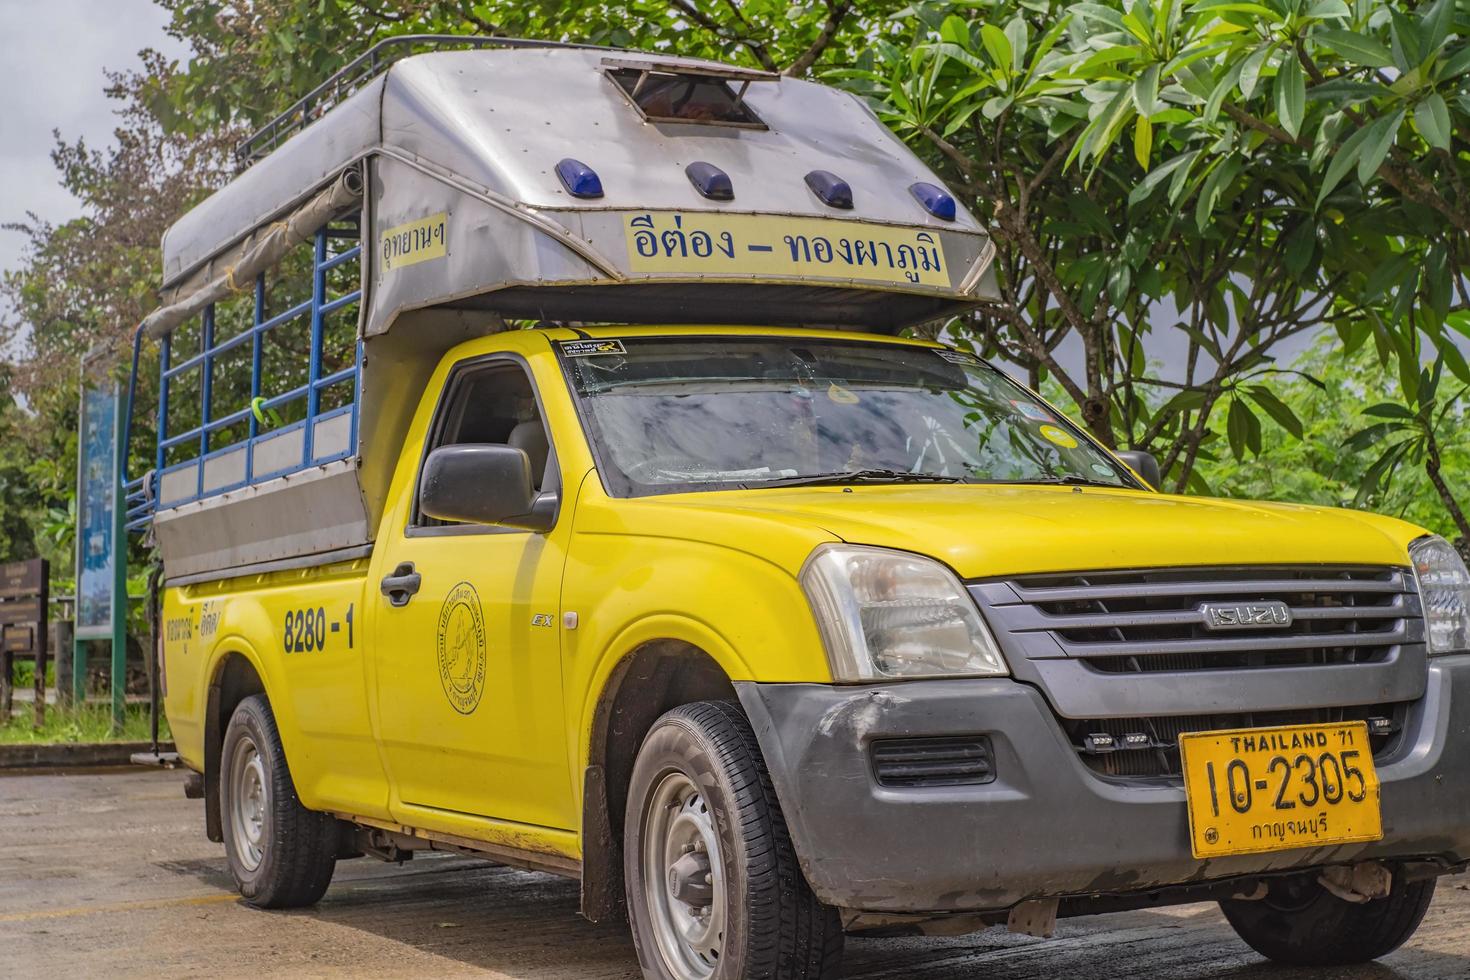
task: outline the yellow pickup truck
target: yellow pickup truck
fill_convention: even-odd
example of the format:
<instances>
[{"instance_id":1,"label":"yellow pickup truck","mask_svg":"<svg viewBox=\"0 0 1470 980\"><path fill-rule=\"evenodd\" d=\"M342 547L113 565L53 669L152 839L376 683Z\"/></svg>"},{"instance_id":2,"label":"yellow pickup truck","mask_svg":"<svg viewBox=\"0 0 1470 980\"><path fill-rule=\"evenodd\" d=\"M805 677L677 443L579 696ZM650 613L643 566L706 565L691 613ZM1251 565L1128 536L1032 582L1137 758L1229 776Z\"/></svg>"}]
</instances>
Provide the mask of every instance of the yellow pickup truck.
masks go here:
<instances>
[{"instance_id":1,"label":"yellow pickup truck","mask_svg":"<svg viewBox=\"0 0 1470 980\"><path fill-rule=\"evenodd\" d=\"M997 925L1048 936L1058 916L1215 900L1243 939L1269 958L1306 965L1358 962L1392 951L1416 929L1440 876L1470 861L1470 573L1446 542L1402 521L1352 511L1165 495L1146 455L1110 453L1036 394L960 347L896 335L900 327L994 298L985 233L856 101L818 86L700 62L556 46L405 57L295 134L267 133L242 147L246 174L179 222L165 240L166 301L138 336L161 339L158 459L130 516L152 534L166 566L160 644L169 724L243 897L266 909L309 905L324 895L338 859L448 849L580 879L584 915L628 918L645 975L664 979L835 976L845 933L952 933ZM310 328L310 362L301 378L273 372L268 337L293 319ZM308 249L309 298L273 301L274 267ZM489 132L519 113L531 160L496 157ZM602 121L607 144L567 162L580 114ZM235 404L217 404L230 357L254 364ZM853 125L868 148L810 173ZM304 168L318 177L273 211L268 202ZM560 99L573 119L542 125L540 101ZM472 149L501 169L498 184L466 163ZM798 161L757 181L744 171L780 157ZM274 212L271 228L242 237L228 230ZM640 139L639 167L618 169L618 153ZM330 317L357 315L335 349ZM254 308L232 331L221 328L240 301ZM862 244L874 261L834 268ZM724 184L684 160L710 157Z\"/></svg>"}]
</instances>

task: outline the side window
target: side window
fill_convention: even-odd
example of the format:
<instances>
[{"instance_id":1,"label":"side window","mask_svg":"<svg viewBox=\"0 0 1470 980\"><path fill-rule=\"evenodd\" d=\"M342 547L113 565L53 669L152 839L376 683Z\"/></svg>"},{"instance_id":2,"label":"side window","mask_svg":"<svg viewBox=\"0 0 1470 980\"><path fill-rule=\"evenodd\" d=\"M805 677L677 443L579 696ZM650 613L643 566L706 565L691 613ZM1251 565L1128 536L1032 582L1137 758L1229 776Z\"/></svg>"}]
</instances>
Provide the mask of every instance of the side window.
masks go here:
<instances>
[{"instance_id":1,"label":"side window","mask_svg":"<svg viewBox=\"0 0 1470 980\"><path fill-rule=\"evenodd\" d=\"M432 427L425 454L443 446L465 444L497 444L522 449L529 458L533 485L540 491L546 481L551 448L549 438L530 378L520 364L507 361L495 361L456 369ZM415 504L412 525L420 527L446 526L453 523L420 515Z\"/></svg>"}]
</instances>

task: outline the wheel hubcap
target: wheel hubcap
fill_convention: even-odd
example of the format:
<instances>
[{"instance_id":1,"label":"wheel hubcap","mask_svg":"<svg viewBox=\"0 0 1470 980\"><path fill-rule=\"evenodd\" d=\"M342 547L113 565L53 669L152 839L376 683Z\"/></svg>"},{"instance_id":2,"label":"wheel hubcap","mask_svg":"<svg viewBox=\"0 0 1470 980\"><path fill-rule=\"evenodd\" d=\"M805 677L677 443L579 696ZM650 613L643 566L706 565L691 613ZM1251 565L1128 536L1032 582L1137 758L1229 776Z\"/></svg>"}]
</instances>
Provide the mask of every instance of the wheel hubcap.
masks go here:
<instances>
[{"instance_id":1,"label":"wheel hubcap","mask_svg":"<svg viewBox=\"0 0 1470 980\"><path fill-rule=\"evenodd\" d=\"M254 871L261 863L266 832L266 817L268 805L267 783L263 760L254 742L247 735L236 744L230 770L230 805L232 837L236 856L246 870Z\"/></svg>"},{"instance_id":2,"label":"wheel hubcap","mask_svg":"<svg viewBox=\"0 0 1470 980\"><path fill-rule=\"evenodd\" d=\"M726 915L722 864L714 821L700 789L682 771L665 775L651 796L642 834L642 856L645 899L660 957L671 974L683 980L698 980L712 975L722 954Z\"/></svg>"}]
</instances>

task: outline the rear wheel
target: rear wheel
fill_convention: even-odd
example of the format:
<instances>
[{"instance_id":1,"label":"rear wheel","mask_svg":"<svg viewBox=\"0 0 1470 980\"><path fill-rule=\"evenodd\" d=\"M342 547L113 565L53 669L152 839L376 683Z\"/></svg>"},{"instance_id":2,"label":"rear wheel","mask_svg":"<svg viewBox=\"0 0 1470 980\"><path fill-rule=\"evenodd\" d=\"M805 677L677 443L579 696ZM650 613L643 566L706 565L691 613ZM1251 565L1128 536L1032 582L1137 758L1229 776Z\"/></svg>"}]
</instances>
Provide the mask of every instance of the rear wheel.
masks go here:
<instances>
[{"instance_id":1,"label":"rear wheel","mask_svg":"<svg viewBox=\"0 0 1470 980\"><path fill-rule=\"evenodd\" d=\"M681 706L665 714L648 733L634 766L626 813L624 855L628 906L635 944L645 976L666 980L730 980L751 977L791 980L834 977L839 964L843 938L836 911L819 903L803 877L755 738L743 714L731 703L710 701Z\"/></svg>"},{"instance_id":2,"label":"rear wheel","mask_svg":"<svg viewBox=\"0 0 1470 980\"><path fill-rule=\"evenodd\" d=\"M254 695L241 701L232 716L224 738L221 762L221 813L227 859L239 892L250 904L263 908L291 908L312 905L322 897L331 881L340 844L339 823L334 817L305 809L297 797L271 709L264 695Z\"/></svg>"},{"instance_id":3,"label":"rear wheel","mask_svg":"<svg viewBox=\"0 0 1470 980\"><path fill-rule=\"evenodd\" d=\"M1396 873L1389 896L1359 904L1341 900L1309 877L1282 879L1272 882L1267 897L1258 901L1221 901L1222 912L1240 937L1256 951L1273 960L1293 965L1324 966L1362 963L1387 955L1408 940L1418 927L1433 896L1436 882L1433 878L1407 883Z\"/></svg>"}]
</instances>

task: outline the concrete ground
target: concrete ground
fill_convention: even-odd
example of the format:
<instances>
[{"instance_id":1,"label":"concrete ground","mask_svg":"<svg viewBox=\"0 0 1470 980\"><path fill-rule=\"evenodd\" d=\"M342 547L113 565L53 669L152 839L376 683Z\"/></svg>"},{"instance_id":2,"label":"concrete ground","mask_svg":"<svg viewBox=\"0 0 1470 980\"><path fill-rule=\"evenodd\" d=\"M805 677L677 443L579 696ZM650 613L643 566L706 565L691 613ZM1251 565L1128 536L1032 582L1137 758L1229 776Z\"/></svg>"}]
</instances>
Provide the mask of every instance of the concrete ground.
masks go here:
<instances>
[{"instance_id":1,"label":"concrete ground","mask_svg":"<svg viewBox=\"0 0 1470 980\"><path fill-rule=\"evenodd\" d=\"M577 886L569 881L451 856L426 855L398 868L366 859L343 862L324 901L312 910L285 913L256 911L237 901L220 846L204 839L202 803L184 799L178 772L114 771L96 774L0 776L0 977L87 977L464 976L584 980L637 977L632 947L623 927L590 925L576 914ZM1470 877L1443 879L1422 928L1408 945L1380 963L1353 970L1318 972L1274 968L1237 940L1213 905L1065 920L1052 940L1037 940L996 930L956 939L893 940L849 939L844 977L900 980L1059 978L1353 978L1470 978Z\"/></svg>"}]
</instances>

